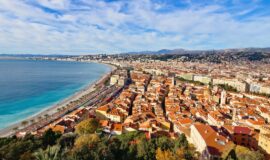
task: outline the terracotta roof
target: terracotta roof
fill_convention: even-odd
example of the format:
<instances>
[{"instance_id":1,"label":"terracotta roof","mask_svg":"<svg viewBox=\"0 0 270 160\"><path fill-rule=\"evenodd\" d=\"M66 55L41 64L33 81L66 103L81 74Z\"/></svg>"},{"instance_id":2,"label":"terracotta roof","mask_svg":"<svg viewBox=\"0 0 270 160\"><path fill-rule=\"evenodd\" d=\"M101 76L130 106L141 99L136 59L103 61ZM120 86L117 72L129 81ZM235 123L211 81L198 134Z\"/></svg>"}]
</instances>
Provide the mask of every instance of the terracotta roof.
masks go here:
<instances>
[{"instance_id":1,"label":"terracotta roof","mask_svg":"<svg viewBox=\"0 0 270 160\"><path fill-rule=\"evenodd\" d=\"M114 108L106 114L110 115L109 114L111 115L123 117L125 115L117 109L115 108Z\"/></svg>"},{"instance_id":2,"label":"terracotta roof","mask_svg":"<svg viewBox=\"0 0 270 160\"><path fill-rule=\"evenodd\" d=\"M263 120L259 119L259 120L248 119L247 121L253 125L264 125L265 123L266 122L262 119Z\"/></svg>"},{"instance_id":3,"label":"terracotta roof","mask_svg":"<svg viewBox=\"0 0 270 160\"><path fill-rule=\"evenodd\" d=\"M247 127L235 126L234 129L234 133L241 134L251 134L251 129L250 129Z\"/></svg>"},{"instance_id":4,"label":"terracotta roof","mask_svg":"<svg viewBox=\"0 0 270 160\"><path fill-rule=\"evenodd\" d=\"M108 126L109 122L108 120L100 120L99 122L100 126L104 127Z\"/></svg>"},{"instance_id":5,"label":"terracotta roof","mask_svg":"<svg viewBox=\"0 0 270 160\"><path fill-rule=\"evenodd\" d=\"M97 110L104 111L108 111L109 108L108 105L103 105L105 106L102 106L96 109Z\"/></svg>"},{"instance_id":6,"label":"terracotta roof","mask_svg":"<svg viewBox=\"0 0 270 160\"><path fill-rule=\"evenodd\" d=\"M200 134L205 142L208 150L211 155L215 155L220 156L225 148L226 148L226 145L231 144L232 144L232 141L231 141L221 132L220 131L216 126L212 126L203 124L196 123L198 124L194 124L194 126Z\"/></svg>"},{"instance_id":7,"label":"terracotta roof","mask_svg":"<svg viewBox=\"0 0 270 160\"><path fill-rule=\"evenodd\" d=\"M178 120L180 124L184 125L187 124L191 124L193 121L189 118L183 118Z\"/></svg>"},{"instance_id":8,"label":"terracotta roof","mask_svg":"<svg viewBox=\"0 0 270 160\"><path fill-rule=\"evenodd\" d=\"M122 131L122 124L121 124L116 123L112 124L111 130L118 131Z\"/></svg>"},{"instance_id":9,"label":"terracotta roof","mask_svg":"<svg viewBox=\"0 0 270 160\"><path fill-rule=\"evenodd\" d=\"M57 125L53 126L55 127L51 127L54 132L59 132L64 133L65 129L65 126Z\"/></svg>"}]
</instances>

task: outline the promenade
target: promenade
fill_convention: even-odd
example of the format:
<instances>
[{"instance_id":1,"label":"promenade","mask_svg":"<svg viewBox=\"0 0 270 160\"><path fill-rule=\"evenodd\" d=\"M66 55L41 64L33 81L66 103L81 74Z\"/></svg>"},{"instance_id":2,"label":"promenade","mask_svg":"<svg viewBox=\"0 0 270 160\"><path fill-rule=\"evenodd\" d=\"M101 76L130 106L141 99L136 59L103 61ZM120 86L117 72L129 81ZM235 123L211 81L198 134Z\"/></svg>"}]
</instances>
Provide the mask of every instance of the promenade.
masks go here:
<instances>
[{"instance_id":1,"label":"promenade","mask_svg":"<svg viewBox=\"0 0 270 160\"><path fill-rule=\"evenodd\" d=\"M32 116L20 122L14 124L6 128L0 130L0 137L5 137L14 135L19 132L26 132L28 133L33 132L51 123L56 120L77 109L81 107L97 104L99 103L101 99L103 99L108 95L114 91L112 90L116 90L116 86L105 86L104 84L110 77L111 72L115 71L115 67L111 66L112 70L108 73L101 77L100 79L78 92L59 103Z\"/></svg>"}]
</instances>

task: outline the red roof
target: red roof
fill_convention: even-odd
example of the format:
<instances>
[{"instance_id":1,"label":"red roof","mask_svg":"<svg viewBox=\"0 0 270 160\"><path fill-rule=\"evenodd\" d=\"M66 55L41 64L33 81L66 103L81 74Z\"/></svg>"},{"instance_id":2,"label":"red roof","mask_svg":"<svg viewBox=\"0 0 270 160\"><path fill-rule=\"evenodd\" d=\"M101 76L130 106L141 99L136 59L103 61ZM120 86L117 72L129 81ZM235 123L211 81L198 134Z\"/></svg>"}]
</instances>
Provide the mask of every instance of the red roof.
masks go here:
<instances>
[{"instance_id":1,"label":"red roof","mask_svg":"<svg viewBox=\"0 0 270 160\"><path fill-rule=\"evenodd\" d=\"M247 127L235 126L234 129L234 133L241 134L250 134L251 133L251 129L250 129Z\"/></svg>"}]
</instances>

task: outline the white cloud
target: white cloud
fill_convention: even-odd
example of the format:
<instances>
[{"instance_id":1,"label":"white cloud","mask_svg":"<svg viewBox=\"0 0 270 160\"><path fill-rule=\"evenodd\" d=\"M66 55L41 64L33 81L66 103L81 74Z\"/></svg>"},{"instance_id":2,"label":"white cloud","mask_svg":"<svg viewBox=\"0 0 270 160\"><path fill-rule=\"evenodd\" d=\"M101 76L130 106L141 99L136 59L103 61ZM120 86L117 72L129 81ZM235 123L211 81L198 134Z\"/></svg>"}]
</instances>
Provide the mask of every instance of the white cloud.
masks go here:
<instances>
[{"instance_id":1,"label":"white cloud","mask_svg":"<svg viewBox=\"0 0 270 160\"><path fill-rule=\"evenodd\" d=\"M258 46L259 47L266 47L270 44L269 41L270 16L258 16L254 15L240 20L236 16L241 16L252 11L254 8L233 9L233 11L218 3L207 5L192 5L186 8L178 8L161 12L157 10L167 7L165 3L153 3L148 0L128 1L118 1L111 3L107 3L96 0L83 0L75 4L67 0L38 0L39 5L52 9L52 11L41 8L33 1L11 0L13 1L0 0L0 53L18 53L65 54L80 54L104 52L108 53L113 52L121 52L145 50L156 50L164 48L179 48L200 49L244 47ZM192 4L192 0L188 3Z\"/></svg>"},{"instance_id":2,"label":"white cloud","mask_svg":"<svg viewBox=\"0 0 270 160\"><path fill-rule=\"evenodd\" d=\"M68 8L70 4L69 0L37 0L38 3L43 6L46 7L54 9L66 9Z\"/></svg>"}]
</instances>

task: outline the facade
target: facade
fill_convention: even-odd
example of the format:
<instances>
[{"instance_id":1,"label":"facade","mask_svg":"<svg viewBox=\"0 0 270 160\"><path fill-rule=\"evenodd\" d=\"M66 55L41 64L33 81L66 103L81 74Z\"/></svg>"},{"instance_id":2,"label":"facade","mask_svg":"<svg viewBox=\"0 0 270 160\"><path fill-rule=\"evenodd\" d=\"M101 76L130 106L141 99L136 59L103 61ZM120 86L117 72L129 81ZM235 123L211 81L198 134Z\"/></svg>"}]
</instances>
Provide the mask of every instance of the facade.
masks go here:
<instances>
[{"instance_id":1,"label":"facade","mask_svg":"<svg viewBox=\"0 0 270 160\"><path fill-rule=\"evenodd\" d=\"M261 85L257 83L250 83L249 86L250 86L249 91L255 93L259 93L261 90Z\"/></svg>"},{"instance_id":2,"label":"facade","mask_svg":"<svg viewBox=\"0 0 270 160\"><path fill-rule=\"evenodd\" d=\"M246 82L243 82L236 79L219 78L214 78L212 82L214 86L215 85L220 85L218 84L224 85L228 85L234 88L238 91L243 92L245 92L249 90L248 85Z\"/></svg>"},{"instance_id":3,"label":"facade","mask_svg":"<svg viewBox=\"0 0 270 160\"><path fill-rule=\"evenodd\" d=\"M249 91L253 93L259 93L266 94L270 94L270 86L269 84L257 83L253 82L249 84L250 88L249 86Z\"/></svg>"},{"instance_id":4,"label":"facade","mask_svg":"<svg viewBox=\"0 0 270 160\"><path fill-rule=\"evenodd\" d=\"M221 157L223 150L227 147L225 146L230 145L233 143L232 142L229 137L226 137L218 127L204 124L195 124L191 126L191 139L193 143L201 154L201 155L200 159L205 160L221 159L219 158Z\"/></svg>"},{"instance_id":5,"label":"facade","mask_svg":"<svg viewBox=\"0 0 270 160\"><path fill-rule=\"evenodd\" d=\"M224 89L221 93L220 103L221 105L225 105L226 103L227 98L227 94L225 90Z\"/></svg>"},{"instance_id":6,"label":"facade","mask_svg":"<svg viewBox=\"0 0 270 160\"><path fill-rule=\"evenodd\" d=\"M120 86L124 86L126 83L126 78L124 77L120 77L118 81L118 85Z\"/></svg>"},{"instance_id":7,"label":"facade","mask_svg":"<svg viewBox=\"0 0 270 160\"><path fill-rule=\"evenodd\" d=\"M212 78L206 75L194 75L193 80L193 81L197 81L203 83L204 84L208 84L212 82Z\"/></svg>"},{"instance_id":8,"label":"facade","mask_svg":"<svg viewBox=\"0 0 270 160\"><path fill-rule=\"evenodd\" d=\"M258 148L258 134L250 129L251 128L240 126L228 126L226 125L222 127L225 133L229 135L234 143L238 145L241 145L251 149L257 150Z\"/></svg>"},{"instance_id":9,"label":"facade","mask_svg":"<svg viewBox=\"0 0 270 160\"><path fill-rule=\"evenodd\" d=\"M193 80L193 76L195 76L191 73L185 73L181 74L177 74L176 76L187 80Z\"/></svg>"},{"instance_id":10,"label":"facade","mask_svg":"<svg viewBox=\"0 0 270 160\"><path fill-rule=\"evenodd\" d=\"M110 79L110 85L113 85L117 83L119 79L119 75L112 75Z\"/></svg>"},{"instance_id":11,"label":"facade","mask_svg":"<svg viewBox=\"0 0 270 160\"><path fill-rule=\"evenodd\" d=\"M269 84L267 85L263 85L260 89L260 93L266 94L270 94L270 85Z\"/></svg>"},{"instance_id":12,"label":"facade","mask_svg":"<svg viewBox=\"0 0 270 160\"><path fill-rule=\"evenodd\" d=\"M259 139L259 146L268 154L270 154L270 126L262 126L260 130Z\"/></svg>"}]
</instances>

